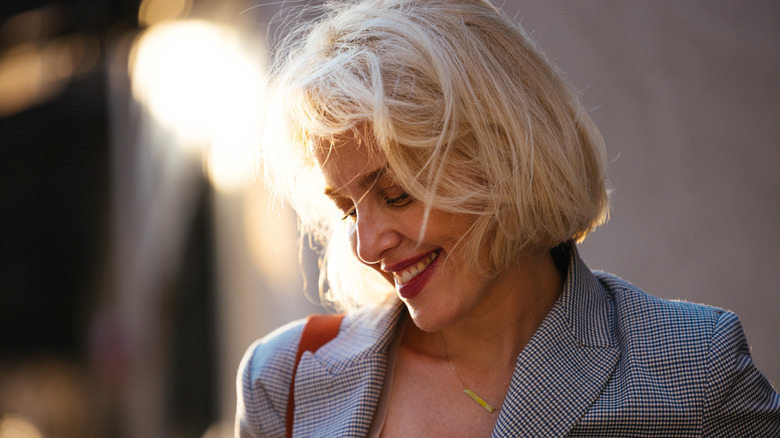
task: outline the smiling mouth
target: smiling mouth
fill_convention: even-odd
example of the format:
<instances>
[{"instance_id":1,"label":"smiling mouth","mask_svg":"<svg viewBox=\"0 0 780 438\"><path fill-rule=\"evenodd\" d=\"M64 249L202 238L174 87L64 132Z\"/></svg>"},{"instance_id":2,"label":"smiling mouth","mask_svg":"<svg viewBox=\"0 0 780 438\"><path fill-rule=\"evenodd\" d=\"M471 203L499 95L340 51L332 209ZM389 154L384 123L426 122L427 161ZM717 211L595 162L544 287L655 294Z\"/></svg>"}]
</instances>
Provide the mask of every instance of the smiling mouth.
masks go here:
<instances>
[{"instance_id":1,"label":"smiling mouth","mask_svg":"<svg viewBox=\"0 0 780 438\"><path fill-rule=\"evenodd\" d=\"M437 249L422 260L407 268L401 271L393 272L393 276L396 283L400 285L404 285L410 281L416 276L427 268L435 261L441 251Z\"/></svg>"}]
</instances>

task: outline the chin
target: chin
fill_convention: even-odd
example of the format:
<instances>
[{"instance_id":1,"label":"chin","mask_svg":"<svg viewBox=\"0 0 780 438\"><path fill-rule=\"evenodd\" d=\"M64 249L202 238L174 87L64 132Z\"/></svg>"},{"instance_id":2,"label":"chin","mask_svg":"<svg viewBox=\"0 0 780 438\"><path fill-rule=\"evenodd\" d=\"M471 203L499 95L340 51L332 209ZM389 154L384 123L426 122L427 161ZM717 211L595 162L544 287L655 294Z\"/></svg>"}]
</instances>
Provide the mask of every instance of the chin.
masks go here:
<instances>
[{"instance_id":1,"label":"chin","mask_svg":"<svg viewBox=\"0 0 780 438\"><path fill-rule=\"evenodd\" d=\"M434 333L438 332L450 324L441 314L430 314L430 312L421 311L421 309L412 306L407 302L405 302L408 311L413 322L417 328L424 332L430 333Z\"/></svg>"}]
</instances>

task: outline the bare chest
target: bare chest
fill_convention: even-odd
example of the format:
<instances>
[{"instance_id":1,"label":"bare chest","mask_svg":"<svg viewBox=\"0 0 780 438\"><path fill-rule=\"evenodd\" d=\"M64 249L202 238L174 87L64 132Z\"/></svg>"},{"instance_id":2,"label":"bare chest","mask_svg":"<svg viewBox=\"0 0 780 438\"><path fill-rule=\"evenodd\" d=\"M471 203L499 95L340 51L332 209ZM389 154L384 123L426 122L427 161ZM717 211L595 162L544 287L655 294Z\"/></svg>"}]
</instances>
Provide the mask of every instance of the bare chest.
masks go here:
<instances>
[{"instance_id":1,"label":"bare chest","mask_svg":"<svg viewBox=\"0 0 780 438\"><path fill-rule=\"evenodd\" d=\"M472 390L498 409L494 412L490 413L464 393L464 384L447 361L425 358L401 349L397 359L395 375L391 385L385 421L381 437L424 437L437 436L460 437L489 437L494 429L508 386L508 379L495 376L476 379Z\"/></svg>"}]
</instances>

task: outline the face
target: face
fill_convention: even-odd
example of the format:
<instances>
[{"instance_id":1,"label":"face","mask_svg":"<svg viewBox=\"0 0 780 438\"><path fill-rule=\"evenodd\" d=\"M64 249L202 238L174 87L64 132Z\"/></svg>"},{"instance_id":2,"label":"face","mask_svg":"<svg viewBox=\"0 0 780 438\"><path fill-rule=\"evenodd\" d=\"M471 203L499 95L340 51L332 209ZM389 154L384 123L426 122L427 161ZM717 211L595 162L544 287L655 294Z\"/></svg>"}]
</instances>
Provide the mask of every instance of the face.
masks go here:
<instances>
[{"instance_id":1,"label":"face","mask_svg":"<svg viewBox=\"0 0 780 438\"><path fill-rule=\"evenodd\" d=\"M491 298L499 289L496 278L489 279L464 265L465 256L463 246L457 244L468 231L473 219L468 216L431 209L424 234L421 236L426 208L422 203L412 198L388 175L386 162L380 154L369 154L368 146L348 139L331 147L327 141L314 146L315 156L324 174L327 186L324 191L344 214L343 220L352 224L351 242L353 251L360 261L377 271L393 284L398 295L406 304L416 325L426 331L437 331L491 304Z\"/></svg>"}]
</instances>

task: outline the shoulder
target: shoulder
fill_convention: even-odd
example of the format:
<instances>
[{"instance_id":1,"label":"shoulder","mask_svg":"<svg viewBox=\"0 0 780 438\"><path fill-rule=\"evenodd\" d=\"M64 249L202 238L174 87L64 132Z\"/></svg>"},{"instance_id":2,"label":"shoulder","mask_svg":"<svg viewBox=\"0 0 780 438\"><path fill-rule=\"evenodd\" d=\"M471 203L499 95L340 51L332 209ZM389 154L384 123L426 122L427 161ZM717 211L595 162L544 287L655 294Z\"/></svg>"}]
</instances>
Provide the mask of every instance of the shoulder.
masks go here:
<instances>
[{"instance_id":1,"label":"shoulder","mask_svg":"<svg viewBox=\"0 0 780 438\"><path fill-rule=\"evenodd\" d=\"M266 436L283 435L287 401L298 344L305 321L298 320L281 327L249 346L240 363L237 379L237 406L236 429L241 431L241 436ZM257 431L260 435L253 435Z\"/></svg>"},{"instance_id":2,"label":"shoulder","mask_svg":"<svg viewBox=\"0 0 780 438\"><path fill-rule=\"evenodd\" d=\"M273 394L284 393L285 397L289 389L289 383L301 334L306 320L296 320L281 327L250 345L242 359L240 369L250 382L264 385L266 390Z\"/></svg>"},{"instance_id":3,"label":"shoulder","mask_svg":"<svg viewBox=\"0 0 780 438\"><path fill-rule=\"evenodd\" d=\"M621 352L620 363L624 372L630 372L632 377L636 377L635 371L641 371L647 379L668 379L668 384L689 387L692 382L702 386L708 358L720 326L739 326L739 321L735 314L714 307L682 301L668 300L649 295L630 283L614 275L596 271L594 274L603 287L612 306L611 316L613 335ZM681 380L672 382L671 376Z\"/></svg>"},{"instance_id":4,"label":"shoulder","mask_svg":"<svg viewBox=\"0 0 780 438\"><path fill-rule=\"evenodd\" d=\"M259 436L273 436L284 432L287 403L298 346L306 320L298 320L285 325L253 343L246 351L239 367L237 379L238 404L236 418L236 426L246 437L257 436L245 431L260 431ZM398 304L391 306L378 306L347 314L340 325L338 336L315 353L313 357L332 373L336 374L348 369L356 362L367 356L374 355L386 348L402 309Z\"/></svg>"},{"instance_id":5,"label":"shoulder","mask_svg":"<svg viewBox=\"0 0 780 438\"><path fill-rule=\"evenodd\" d=\"M286 398L300 338L307 320L301 319L287 324L256 341L248 348L242 360L240 371L253 382L267 382L275 387L272 393L282 393ZM384 339L396 322L397 316L382 306L347 314L340 325L338 337L318 351L318 355L336 362L348 359L352 356L366 350L381 348Z\"/></svg>"},{"instance_id":6,"label":"shoulder","mask_svg":"<svg viewBox=\"0 0 780 438\"><path fill-rule=\"evenodd\" d=\"M272 393L282 393L286 397L299 343L306 321L302 319L287 324L277 329L250 345L242 359L240 371L244 374L253 382L267 382L275 387ZM363 311L347 314L341 323L337 339L321 349L320 353L336 361L347 358L356 352L373 346L377 341L380 334L385 328L375 321L385 316L381 308L371 308Z\"/></svg>"},{"instance_id":7,"label":"shoulder","mask_svg":"<svg viewBox=\"0 0 780 438\"><path fill-rule=\"evenodd\" d=\"M739 436L780 432L780 397L767 380L754 365L741 323L737 315L727 310L700 304L658 298L647 294L628 282L610 274L594 272L613 303L614 332L621 351L618 366L613 376L613 384L622 387L631 387L639 394L652 394L651 398L643 398L638 410L652 408L653 412L665 412L670 415L685 406L702 419L700 426L706 434L714 436ZM604 391L610 393L612 385Z\"/></svg>"},{"instance_id":8,"label":"shoulder","mask_svg":"<svg viewBox=\"0 0 780 438\"><path fill-rule=\"evenodd\" d=\"M614 304L616 321L619 327L640 327L644 329L655 329L692 338L700 337L707 338L711 336L720 319L736 319L736 315L723 309L706 305L677 300L662 299L646 293L627 281L614 275L594 270L594 274Z\"/></svg>"},{"instance_id":9,"label":"shoulder","mask_svg":"<svg viewBox=\"0 0 780 438\"><path fill-rule=\"evenodd\" d=\"M682 301L662 299L646 293L630 283L616 276L601 272L594 272L597 278L604 288L613 306L614 332L624 360L641 362L655 369L670 371L676 367L686 368L690 372L705 372L697 367L704 367L711 347L716 340L716 332L726 327L742 331L736 314L715 307Z\"/></svg>"}]
</instances>

